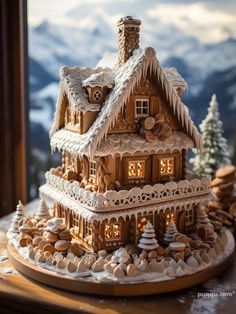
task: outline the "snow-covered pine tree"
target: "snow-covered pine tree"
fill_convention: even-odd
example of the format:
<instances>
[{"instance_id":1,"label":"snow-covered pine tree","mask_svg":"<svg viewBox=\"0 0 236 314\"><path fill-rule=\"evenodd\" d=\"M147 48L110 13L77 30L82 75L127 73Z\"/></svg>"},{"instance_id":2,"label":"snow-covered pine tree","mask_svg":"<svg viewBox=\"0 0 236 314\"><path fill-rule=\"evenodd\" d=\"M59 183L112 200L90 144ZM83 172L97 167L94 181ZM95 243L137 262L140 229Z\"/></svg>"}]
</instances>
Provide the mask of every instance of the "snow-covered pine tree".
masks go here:
<instances>
[{"instance_id":1,"label":"snow-covered pine tree","mask_svg":"<svg viewBox=\"0 0 236 314\"><path fill-rule=\"evenodd\" d=\"M42 199L41 198L40 203L39 210L37 212L35 216L36 219L40 220L41 219L45 219L43 218L47 219L51 218L51 217L48 210L47 206L44 200Z\"/></svg>"},{"instance_id":2,"label":"snow-covered pine tree","mask_svg":"<svg viewBox=\"0 0 236 314\"><path fill-rule=\"evenodd\" d=\"M199 210L198 208L196 228L197 229L200 236L203 240L206 240L207 237L214 232L214 228L209 219L207 213L206 215L205 208L202 206L200 206Z\"/></svg>"},{"instance_id":3,"label":"snow-covered pine tree","mask_svg":"<svg viewBox=\"0 0 236 314\"><path fill-rule=\"evenodd\" d=\"M145 227L144 231L142 235L142 237L139 242L138 247L147 251L155 250L155 249L159 247L159 245L157 242L155 232L153 226L150 221L148 221Z\"/></svg>"},{"instance_id":4,"label":"snow-covered pine tree","mask_svg":"<svg viewBox=\"0 0 236 314\"><path fill-rule=\"evenodd\" d=\"M208 227L212 228L213 227L208 217L208 215L207 215L203 206L201 206L198 211L197 213L197 217L196 221L197 221L196 225L196 229L199 229L201 227Z\"/></svg>"},{"instance_id":5,"label":"snow-covered pine tree","mask_svg":"<svg viewBox=\"0 0 236 314\"><path fill-rule=\"evenodd\" d=\"M214 177L216 170L222 166L226 165L231 164L230 157L230 150L226 140L223 136L223 124L220 117L216 95L214 94L212 97L208 110L208 113L206 117L200 125L200 129L202 134L203 140L203 152L196 154L194 158L190 159L190 161L193 165L193 170L199 174L210 175Z\"/></svg>"},{"instance_id":6,"label":"snow-covered pine tree","mask_svg":"<svg viewBox=\"0 0 236 314\"><path fill-rule=\"evenodd\" d=\"M24 218L24 207L21 201L20 200L16 208L16 211L11 221L11 224L9 229L9 233L13 233L16 234L20 233L18 225L20 220L23 218Z\"/></svg>"}]
</instances>

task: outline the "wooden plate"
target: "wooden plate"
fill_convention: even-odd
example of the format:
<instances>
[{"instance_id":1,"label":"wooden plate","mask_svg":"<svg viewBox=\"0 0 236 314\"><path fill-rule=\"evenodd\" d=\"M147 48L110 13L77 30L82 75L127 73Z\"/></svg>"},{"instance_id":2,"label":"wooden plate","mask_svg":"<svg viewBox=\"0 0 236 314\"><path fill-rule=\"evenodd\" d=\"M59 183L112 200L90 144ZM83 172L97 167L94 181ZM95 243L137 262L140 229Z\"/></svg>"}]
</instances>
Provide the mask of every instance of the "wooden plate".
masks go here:
<instances>
[{"instance_id":1,"label":"wooden plate","mask_svg":"<svg viewBox=\"0 0 236 314\"><path fill-rule=\"evenodd\" d=\"M71 277L52 272L42 268L27 261L20 255L13 246L8 244L8 254L11 262L18 271L31 278L41 283L62 289L72 291L98 295L115 296L130 296L147 295L164 293L179 290L186 288L191 287L206 281L210 278L215 276L227 268L233 260L234 247L229 253L223 261L214 266L210 266L207 268L194 274L185 276L170 280L159 282L127 283L107 283L93 282L86 279L75 279ZM227 237L234 241L232 234L227 230Z\"/></svg>"}]
</instances>

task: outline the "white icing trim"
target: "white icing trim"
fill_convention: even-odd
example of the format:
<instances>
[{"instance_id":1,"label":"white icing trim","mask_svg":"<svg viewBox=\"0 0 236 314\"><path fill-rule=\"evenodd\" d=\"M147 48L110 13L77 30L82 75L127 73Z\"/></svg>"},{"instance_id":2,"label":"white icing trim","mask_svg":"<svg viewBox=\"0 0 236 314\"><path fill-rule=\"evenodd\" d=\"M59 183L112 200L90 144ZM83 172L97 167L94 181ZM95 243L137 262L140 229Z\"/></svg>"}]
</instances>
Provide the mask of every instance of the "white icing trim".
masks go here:
<instances>
[{"instance_id":1,"label":"white icing trim","mask_svg":"<svg viewBox=\"0 0 236 314\"><path fill-rule=\"evenodd\" d=\"M113 156L117 154L117 155L122 156L126 153L133 154L137 152L146 153L156 153L162 151L170 150L170 151L193 148L194 144L192 140L185 133L177 131L174 131L171 136L164 141L157 140L156 143L151 143L147 141L144 137L137 134L115 134L107 135L106 139L103 139L100 144L97 148L95 152L95 156L106 156L109 154ZM88 151L81 150L81 143L86 139L86 133L81 135L75 132L71 132L65 129L61 129L52 137L51 141L51 145L53 149L64 150L76 155L79 157L83 155L88 155Z\"/></svg>"},{"instance_id":2,"label":"white icing trim","mask_svg":"<svg viewBox=\"0 0 236 314\"><path fill-rule=\"evenodd\" d=\"M137 207L170 201L172 202L188 198L194 199L201 196L210 197L211 195L211 180L207 177L201 177L197 178L194 176L189 174L190 180L184 180L177 182L169 182L165 184L146 185L142 188L136 187L126 190L115 191L113 190L102 193L92 192L79 187L76 182L71 182L47 172L45 176L47 184L40 187L40 193L49 196L58 192L59 194L66 195L73 200L74 200L83 206L93 211L101 212L115 210L122 210L128 208Z\"/></svg>"},{"instance_id":3,"label":"white icing trim","mask_svg":"<svg viewBox=\"0 0 236 314\"><path fill-rule=\"evenodd\" d=\"M176 89L180 88L182 92L186 91L187 87L188 89L188 85L187 83L179 73L176 68L172 67L170 68L163 68L163 70L171 85Z\"/></svg>"},{"instance_id":4,"label":"white icing trim","mask_svg":"<svg viewBox=\"0 0 236 314\"><path fill-rule=\"evenodd\" d=\"M96 68L100 67L105 68L109 68L115 70L118 68L118 53L113 53L105 52L102 57L99 61L96 66Z\"/></svg>"},{"instance_id":5,"label":"white icing trim","mask_svg":"<svg viewBox=\"0 0 236 314\"><path fill-rule=\"evenodd\" d=\"M40 197L44 198L49 201L53 202L54 201L61 204L62 207L70 209L71 211L80 215L86 219L92 221L99 221L101 222L108 218L108 222L113 219L117 220L121 217L125 218L128 217L130 218L134 215L137 220L138 215L144 215L153 214L162 210L165 212L166 209L172 209L172 207L175 211L177 207L186 210L187 206L195 206L199 205L209 199L209 194L205 195L200 195L194 198L188 199L175 200L170 203L168 201L160 204L148 205L145 203L142 207L138 207L126 209L118 210L111 209L111 207L109 211L98 212L100 211L95 212L87 208L80 204L77 200L73 199L61 192L60 192L53 188L45 185L40 188Z\"/></svg>"},{"instance_id":6,"label":"white icing trim","mask_svg":"<svg viewBox=\"0 0 236 314\"><path fill-rule=\"evenodd\" d=\"M163 70L167 77L172 87L176 88L174 89L178 89L180 88L182 92L184 92L188 89L188 84L177 70L176 68L172 67L170 68L163 68ZM102 57L99 61L97 65L97 67L108 68L112 69L114 72L118 67L118 54L116 53L104 53Z\"/></svg>"},{"instance_id":7,"label":"white icing trim","mask_svg":"<svg viewBox=\"0 0 236 314\"><path fill-rule=\"evenodd\" d=\"M110 88L112 88L115 83L115 81L114 72L106 70L107 71L102 71L98 73L94 73L90 76L81 82L83 87L89 86L93 87L98 86L102 87L106 86Z\"/></svg>"}]
</instances>

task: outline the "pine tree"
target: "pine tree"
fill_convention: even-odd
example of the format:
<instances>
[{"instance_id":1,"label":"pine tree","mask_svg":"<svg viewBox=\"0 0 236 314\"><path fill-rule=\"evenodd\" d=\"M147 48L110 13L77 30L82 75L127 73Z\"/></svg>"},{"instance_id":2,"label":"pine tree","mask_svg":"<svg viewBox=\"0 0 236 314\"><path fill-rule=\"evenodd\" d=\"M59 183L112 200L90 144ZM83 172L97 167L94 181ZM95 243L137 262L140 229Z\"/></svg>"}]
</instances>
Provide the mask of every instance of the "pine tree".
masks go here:
<instances>
[{"instance_id":1,"label":"pine tree","mask_svg":"<svg viewBox=\"0 0 236 314\"><path fill-rule=\"evenodd\" d=\"M178 231L176 227L175 223L173 219L171 219L170 223L167 225L166 232L164 236L164 239L163 240L168 243L169 243L173 242L173 238L174 234L178 233Z\"/></svg>"},{"instance_id":2,"label":"pine tree","mask_svg":"<svg viewBox=\"0 0 236 314\"><path fill-rule=\"evenodd\" d=\"M159 245L157 242L155 232L153 226L150 221L148 221L145 227L144 232L142 235L142 237L139 242L138 247L147 251L150 251L155 249L159 247Z\"/></svg>"},{"instance_id":3,"label":"pine tree","mask_svg":"<svg viewBox=\"0 0 236 314\"><path fill-rule=\"evenodd\" d=\"M47 219L51 218L51 217L48 210L47 206L44 200L42 199L41 198L40 203L39 209L35 216L36 218L36 219L40 220L41 219L45 219L43 218Z\"/></svg>"},{"instance_id":4,"label":"pine tree","mask_svg":"<svg viewBox=\"0 0 236 314\"><path fill-rule=\"evenodd\" d=\"M20 220L23 218L24 218L24 207L20 200L16 208L16 211L13 218L11 222L11 225L9 229L9 233L13 233L17 234L19 233L19 229L18 225Z\"/></svg>"},{"instance_id":5,"label":"pine tree","mask_svg":"<svg viewBox=\"0 0 236 314\"><path fill-rule=\"evenodd\" d=\"M195 157L189 160L193 165L193 170L198 173L201 174L214 176L216 170L222 166L227 165L231 163L230 158L230 150L228 146L227 141L223 136L223 124L220 118L220 116L216 97L215 93L212 97L208 110L208 113L206 117L200 125L200 129L202 133L203 141L203 152L197 153Z\"/></svg>"},{"instance_id":6,"label":"pine tree","mask_svg":"<svg viewBox=\"0 0 236 314\"><path fill-rule=\"evenodd\" d=\"M206 213L204 207L201 206L198 211L197 216L196 222L197 221L196 226L197 230L199 227L212 227L212 224L211 224L207 214Z\"/></svg>"}]
</instances>

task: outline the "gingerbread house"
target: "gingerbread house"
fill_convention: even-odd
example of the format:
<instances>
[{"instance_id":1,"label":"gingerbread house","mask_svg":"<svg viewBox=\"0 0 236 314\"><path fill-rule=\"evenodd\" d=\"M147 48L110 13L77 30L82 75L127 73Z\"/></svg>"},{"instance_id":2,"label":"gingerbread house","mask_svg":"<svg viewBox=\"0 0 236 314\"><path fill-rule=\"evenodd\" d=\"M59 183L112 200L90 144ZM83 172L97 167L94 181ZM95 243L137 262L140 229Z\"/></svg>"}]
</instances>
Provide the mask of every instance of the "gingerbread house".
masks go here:
<instances>
[{"instance_id":1,"label":"gingerbread house","mask_svg":"<svg viewBox=\"0 0 236 314\"><path fill-rule=\"evenodd\" d=\"M173 219L180 232L190 232L196 221L196 209L211 197L210 179L187 171L186 167L188 150L194 148L201 150L202 142L201 137L190 117L188 109L180 99L188 84L174 68L162 68L153 48L149 47L143 50L139 48L139 40L140 20L128 16L119 20L118 27L119 48L117 54L105 54L95 68L86 67L62 68L60 72L61 79L54 120L50 133L51 149L58 149L62 154L62 163L58 168L54 168L46 173L46 184L40 187L40 196L53 202L56 216L64 218L66 224L73 232L74 237L89 251L97 251L102 249L113 250L128 243L137 243L148 220L152 222L159 241L162 243L167 224Z\"/></svg>"}]
</instances>

